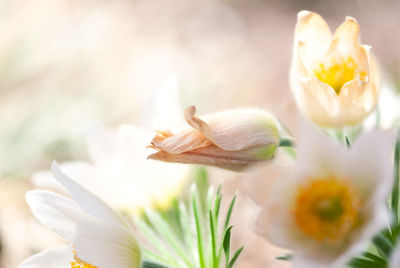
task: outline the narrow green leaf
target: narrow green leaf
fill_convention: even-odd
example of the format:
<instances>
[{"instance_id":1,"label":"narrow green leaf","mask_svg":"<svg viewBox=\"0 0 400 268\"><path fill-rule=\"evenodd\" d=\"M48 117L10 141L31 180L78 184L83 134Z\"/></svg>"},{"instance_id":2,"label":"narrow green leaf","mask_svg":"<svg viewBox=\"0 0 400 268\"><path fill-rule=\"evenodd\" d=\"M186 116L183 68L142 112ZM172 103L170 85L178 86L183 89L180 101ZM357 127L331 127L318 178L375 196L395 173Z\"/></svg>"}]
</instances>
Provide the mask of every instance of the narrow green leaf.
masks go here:
<instances>
[{"instance_id":1,"label":"narrow green leaf","mask_svg":"<svg viewBox=\"0 0 400 268\"><path fill-rule=\"evenodd\" d=\"M234 254L230 262L229 263L228 268L232 268L235 263L237 260L243 249L243 247L242 247L238 249Z\"/></svg>"},{"instance_id":2,"label":"narrow green leaf","mask_svg":"<svg viewBox=\"0 0 400 268\"><path fill-rule=\"evenodd\" d=\"M162 256L159 255L150 250L145 248L141 248L142 256L145 259L155 261L162 263L169 263L169 261Z\"/></svg>"},{"instance_id":3,"label":"narrow green leaf","mask_svg":"<svg viewBox=\"0 0 400 268\"><path fill-rule=\"evenodd\" d=\"M216 238L215 222L213 214L213 213L210 209L209 214L209 220L211 239L212 258L212 265L214 268L218 268L218 264L217 253L216 245L217 241L216 242L217 236Z\"/></svg>"},{"instance_id":4,"label":"narrow green leaf","mask_svg":"<svg viewBox=\"0 0 400 268\"><path fill-rule=\"evenodd\" d=\"M227 229L228 226L230 221L231 216L236 200L237 196L235 195L232 200L227 213L224 226L224 229Z\"/></svg>"},{"instance_id":5,"label":"narrow green leaf","mask_svg":"<svg viewBox=\"0 0 400 268\"><path fill-rule=\"evenodd\" d=\"M201 228L202 225L199 214L199 210L198 206L196 190L194 189L193 188L192 195L192 204L193 214L195 222L197 239L198 250L198 254L200 265L201 268L205 268L204 248L203 247L202 226Z\"/></svg>"},{"instance_id":6,"label":"narrow green leaf","mask_svg":"<svg viewBox=\"0 0 400 268\"><path fill-rule=\"evenodd\" d=\"M388 267L384 264L377 263L371 260L360 258L355 258L351 260L348 265L351 267L356 268L385 268Z\"/></svg>"},{"instance_id":7,"label":"narrow green leaf","mask_svg":"<svg viewBox=\"0 0 400 268\"><path fill-rule=\"evenodd\" d=\"M189 260L187 251L183 246L180 239L176 236L174 232L161 216L157 213L151 210L146 210L146 214L150 221L151 221L152 225L156 227L158 231L161 235L176 253L185 263L188 267L192 267L191 261Z\"/></svg>"},{"instance_id":8,"label":"narrow green leaf","mask_svg":"<svg viewBox=\"0 0 400 268\"><path fill-rule=\"evenodd\" d=\"M287 254L285 255L276 257L277 260L283 260L288 261L292 260L293 256L292 254Z\"/></svg>"},{"instance_id":9,"label":"narrow green leaf","mask_svg":"<svg viewBox=\"0 0 400 268\"><path fill-rule=\"evenodd\" d=\"M391 208L392 212L394 215L394 221L396 226L399 225L399 186L400 188L399 181L400 181L399 176L400 155L400 129L397 134L396 141L394 157L394 182L391 199Z\"/></svg>"},{"instance_id":10,"label":"narrow green leaf","mask_svg":"<svg viewBox=\"0 0 400 268\"><path fill-rule=\"evenodd\" d=\"M227 229L226 230L223 239L223 248L225 256L226 263L226 267L227 267L229 263L230 253L230 247L231 229L234 227L232 226L231 226Z\"/></svg>"},{"instance_id":11,"label":"narrow green leaf","mask_svg":"<svg viewBox=\"0 0 400 268\"><path fill-rule=\"evenodd\" d=\"M294 144L293 139L289 138L282 138L279 143L279 147L294 147Z\"/></svg>"},{"instance_id":12,"label":"narrow green leaf","mask_svg":"<svg viewBox=\"0 0 400 268\"><path fill-rule=\"evenodd\" d=\"M345 138L346 146L349 147L351 146L350 140L349 140L348 136L345 136Z\"/></svg>"},{"instance_id":13,"label":"narrow green leaf","mask_svg":"<svg viewBox=\"0 0 400 268\"><path fill-rule=\"evenodd\" d=\"M388 262L384 259L374 254L367 252L366 252L362 255L365 257L370 259L376 263L386 265L387 263Z\"/></svg>"},{"instance_id":14,"label":"narrow green leaf","mask_svg":"<svg viewBox=\"0 0 400 268\"><path fill-rule=\"evenodd\" d=\"M142 264L142 268L167 268L169 267L158 263L157 263L149 261L145 260L147 261L143 261Z\"/></svg>"},{"instance_id":15,"label":"narrow green leaf","mask_svg":"<svg viewBox=\"0 0 400 268\"><path fill-rule=\"evenodd\" d=\"M139 229L140 232L144 234L146 238L151 245L155 246L158 251L167 259L168 263L174 264L174 266L179 267L179 265L176 261L175 257L174 256L166 246L163 240L157 235L153 229L146 224L143 220L138 217L134 217L135 222L135 226Z\"/></svg>"},{"instance_id":16,"label":"narrow green leaf","mask_svg":"<svg viewBox=\"0 0 400 268\"><path fill-rule=\"evenodd\" d=\"M196 237L195 232L193 227L192 229L192 219L189 212L188 211L186 205L182 202L180 205L180 220L182 228L183 235L183 239L186 246L189 250L191 252L189 253L193 260L195 259L193 255L194 253L194 249L198 248L197 247ZM194 260L193 263L195 263Z\"/></svg>"},{"instance_id":17,"label":"narrow green leaf","mask_svg":"<svg viewBox=\"0 0 400 268\"><path fill-rule=\"evenodd\" d=\"M215 217L216 221L218 218L221 205L222 195L220 194L219 193L216 197L214 207L214 214L216 218Z\"/></svg>"},{"instance_id":18,"label":"narrow green leaf","mask_svg":"<svg viewBox=\"0 0 400 268\"><path fill-rule=\"evenodd\" d=\"M380 254L385 257L389 257L392 249L392 245L391 245L390 241L387 240L387 238L380 234L373 238L373 242Z\"/></svg>"}]
</instances>

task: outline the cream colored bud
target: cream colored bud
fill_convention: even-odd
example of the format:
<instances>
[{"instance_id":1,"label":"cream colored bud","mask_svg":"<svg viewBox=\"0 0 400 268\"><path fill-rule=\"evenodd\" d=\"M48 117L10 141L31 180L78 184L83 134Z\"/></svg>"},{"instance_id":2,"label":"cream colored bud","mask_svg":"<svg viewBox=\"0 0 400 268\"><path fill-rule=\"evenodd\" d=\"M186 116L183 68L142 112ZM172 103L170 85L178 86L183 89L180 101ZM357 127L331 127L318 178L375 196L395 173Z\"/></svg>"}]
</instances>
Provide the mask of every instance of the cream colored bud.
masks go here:
<instances>
[{"instance_id":1,"label":"cream colored bud","mask_svg":"<svg viewBox=\"0 0 400 268\"><path fill-rule=\"evenodd\" d=\"M338 128L348 125L353 125L364 119L376 106L379 90L379 77L377 65L373 56L370 52L370 46L360 45L359 38L360 26L354 18L349 17L338 27L333 35L325 21L320 15L309 11L300 11L298 15L298 20L295 30L293 55L290 78L291 86L300 110L313 122L321 126Z\"/></svg>"},{"instance_id":2,"label":"cream colored bud","mask_svg":"<svg viewBox=\"0 0 400 268\"><path fill-rule=\"evenodd\" d=\"M213 114L200 118L195 115L196 110L194 106L186 108L185 114L185 118L187 122L191 127L180 132L174 135L169 131L160 131L153 139L149 147L159 151L149 156L150 159L160 160L169 162L190 163L215 166L238 171L258 162L272 158L279 143L279 134L275 118L267 112L257 109L240 109L230 110Z\"/></svg>"}]
</instances>

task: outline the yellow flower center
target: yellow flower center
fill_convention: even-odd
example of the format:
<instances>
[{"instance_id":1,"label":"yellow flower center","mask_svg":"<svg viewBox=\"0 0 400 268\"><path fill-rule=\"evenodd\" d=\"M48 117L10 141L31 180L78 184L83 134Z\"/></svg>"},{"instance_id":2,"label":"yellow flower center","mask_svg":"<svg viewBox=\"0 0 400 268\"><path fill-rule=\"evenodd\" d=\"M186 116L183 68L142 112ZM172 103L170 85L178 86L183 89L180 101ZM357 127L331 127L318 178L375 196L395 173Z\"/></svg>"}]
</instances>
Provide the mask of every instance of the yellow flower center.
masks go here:
<instances>
[{"instance_id":1,"label":"yellow flower center","mask_svg":"<svg viewBox=\"0 0 400 268\"><path fill-rule=\"evenodd\" d=\"M77 254L75 250L73 251L74 253L74 260L70 262L71 266L71 268L97 268L97 267L87 263L81 260L77 257Z\"/></svg>"},{"instance_id":2,"label":"yellow flower center","mask_svg":"<svg viewBox=\"0 0 400 268\"><path fill-rule=\"evenodd\" d=\"M317 78L321 81L329 85L334 89L337 94L339 94L343 85L348 82L354 79L357 74L360 74L360 79L365 80L366 73L363 71L359 72L358 67L355 61L351 56L346 59L344 59L339 62L333 60L331 64L327 66L327 65L322 62L314 72Z\"/></svg>"},{"instance_id":3,"label":"yellow flower center","mask_svg":"<svg viewBox=\"0 0 400 268\"><path fill-rule=\"evenodd\" d=\"M344 239L359 221L359 209L361 205L360 199L356 190L346 180L334 177L329 177L320 179L313 179L306 184L299 187L295 201L295 205L293 209L296 224L303 233L319 242L326 242L330 244L336 244Z\"/></svg>"}]
</instances>

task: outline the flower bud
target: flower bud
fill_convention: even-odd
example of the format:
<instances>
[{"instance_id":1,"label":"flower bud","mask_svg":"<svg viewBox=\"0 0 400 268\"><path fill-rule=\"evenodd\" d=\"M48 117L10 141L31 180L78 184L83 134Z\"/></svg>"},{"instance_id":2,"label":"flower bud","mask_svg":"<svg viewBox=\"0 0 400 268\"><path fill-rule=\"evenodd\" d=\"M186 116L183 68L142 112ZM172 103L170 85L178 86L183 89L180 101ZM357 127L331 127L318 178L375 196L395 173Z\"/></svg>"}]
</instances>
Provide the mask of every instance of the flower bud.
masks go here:
<instances>
[{"instance_id":1,"label":"flower bud","mask_svg":"<svg viewBox=\"0 0 400 268\"><path fill-rule=\"evenodd\" d=\"M175 134L170 131L159 131L152 141L149 147L159 151L149 156L149 158L168 162L189 163L214 166L239 171L253 164L272 158L279 143L279 134L276 119L270 114L264 111L257 109L240 109L230 110L213 114L200 118L195 115L196 108L193 106L186 108L185 114L185 118L187 122L191 127Z\"/></svg>"}]
</instances>

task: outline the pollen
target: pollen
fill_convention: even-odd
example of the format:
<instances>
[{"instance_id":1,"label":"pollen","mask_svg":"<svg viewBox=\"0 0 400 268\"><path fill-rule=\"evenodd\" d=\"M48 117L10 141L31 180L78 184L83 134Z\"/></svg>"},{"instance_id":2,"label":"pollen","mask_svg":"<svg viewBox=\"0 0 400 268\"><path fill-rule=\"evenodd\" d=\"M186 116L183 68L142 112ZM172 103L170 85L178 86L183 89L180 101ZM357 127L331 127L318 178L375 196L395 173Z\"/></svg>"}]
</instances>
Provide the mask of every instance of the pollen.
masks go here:
<instances>
[{"instance_id":1,"label":"pollen","mask_svg":"<svg viewBox=\"0 0 400 268\"><path fill-rule=\"evenodd\" d=\"M335 91L338 96L344 84L354 79L357 74L359 74L361 80L365 80L366 74L364 71L360 71L355 61L351 56L346 59L342 59L338 61L334 60L329 64L320 63L314 72L317 78L321 81L331 86Z\"/></svg>"},{"instance_id":2,"label":"pollen","mask_svg":"<svg viewBox=\"0 0 400 268\"><path fill-rule=\"evenodd\" d=\"M77 255L76 251L74 249L73 253L74 251L74 260L70 262L71 266L71 268L97 268L97 267L87 263L78 258Z\"/></svg>"},{"instance_id":3,"label":"pollen","mask_svg":"<svg viewBox=\"0 0 400 268\"><path fill-rule=\"evenodd\" d=\"M293 213L297 227L306 235L315 240L325 243L334 245L341 242L353 229L359 222L359 210L361 206L361 202L358 193L350 183L344 179L334 177L310 179L306 184L300 186L295 199L295 204L293 209Z\"/></svg>"}]
</instances>

